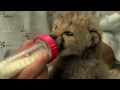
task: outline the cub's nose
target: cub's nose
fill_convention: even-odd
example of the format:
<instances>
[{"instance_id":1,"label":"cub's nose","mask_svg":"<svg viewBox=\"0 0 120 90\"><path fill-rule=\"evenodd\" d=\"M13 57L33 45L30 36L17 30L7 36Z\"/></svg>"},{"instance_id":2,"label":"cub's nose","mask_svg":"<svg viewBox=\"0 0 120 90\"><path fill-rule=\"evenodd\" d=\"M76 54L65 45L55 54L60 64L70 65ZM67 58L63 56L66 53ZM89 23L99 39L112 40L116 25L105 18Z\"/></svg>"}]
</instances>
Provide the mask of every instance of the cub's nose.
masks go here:
<instances>
[{"instance_id":1,"label":"cub's nose","mask_svg":"<svg viewBox=\"0 0 120 90\"><path fill-rule=\"evenodd\" d=\"M51 35L50 35L53 39L57 39L57 36Z\"/></svg>"}]
</instances>

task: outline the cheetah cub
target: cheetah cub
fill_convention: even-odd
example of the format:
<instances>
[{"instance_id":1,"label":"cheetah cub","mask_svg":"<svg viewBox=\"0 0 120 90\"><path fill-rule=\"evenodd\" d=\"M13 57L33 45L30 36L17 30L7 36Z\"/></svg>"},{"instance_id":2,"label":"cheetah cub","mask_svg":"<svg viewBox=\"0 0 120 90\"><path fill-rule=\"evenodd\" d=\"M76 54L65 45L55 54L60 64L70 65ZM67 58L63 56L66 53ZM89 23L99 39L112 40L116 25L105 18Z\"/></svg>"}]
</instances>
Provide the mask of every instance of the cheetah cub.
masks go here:
<instances>
[{"instance_id":1,"label":"cheetah cub","mask_svg":"<svg viewBox=\"0 0 120 90\"><path fill-rule=\"evenodd\" d=\"M49 74L49 78L52 79L99 79L106 78L108 75L108 69L107 65L103 62L101 53L101 37L102 31L99 26L99 23L96 17L90 14L86 11L62 11L56 19L53 24L52 32L50 34L57 44L59 49L59 54L57 58L53 63L53 67Z\"/></svg>"}]
</instances>

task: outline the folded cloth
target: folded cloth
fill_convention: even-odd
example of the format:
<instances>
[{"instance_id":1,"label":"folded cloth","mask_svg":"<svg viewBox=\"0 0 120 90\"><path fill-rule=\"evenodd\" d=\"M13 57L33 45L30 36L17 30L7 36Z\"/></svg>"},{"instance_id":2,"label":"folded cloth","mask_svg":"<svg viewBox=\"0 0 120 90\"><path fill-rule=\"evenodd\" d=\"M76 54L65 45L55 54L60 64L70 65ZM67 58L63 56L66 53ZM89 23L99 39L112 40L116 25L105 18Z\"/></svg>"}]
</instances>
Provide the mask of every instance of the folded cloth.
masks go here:
<instances>
[{"instance_id":1,"label":"folded cloth","mask_svg":"<svg viewBox=\"0 0 120 90\"><path fill-rule=\"evenodd\" d=\"M118 61L120 62L120 15L117 13L115 13L109 16L104 13L105 12L100 11L96 11L96 14L95 14L100 20L100 25L103 31L102 39L104 43L105 43L111 47L114 53L115 57L117 60Z\"/></svg>"}]
</instances>

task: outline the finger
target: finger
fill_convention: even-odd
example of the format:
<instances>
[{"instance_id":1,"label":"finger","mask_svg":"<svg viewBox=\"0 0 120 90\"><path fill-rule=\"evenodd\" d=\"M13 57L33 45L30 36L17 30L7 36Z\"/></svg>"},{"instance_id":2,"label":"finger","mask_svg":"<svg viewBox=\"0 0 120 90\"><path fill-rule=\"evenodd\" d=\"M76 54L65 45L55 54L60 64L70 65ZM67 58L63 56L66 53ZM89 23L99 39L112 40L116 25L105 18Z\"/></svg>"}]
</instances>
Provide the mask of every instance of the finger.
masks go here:
<instances>
[{"instance_id":1,"label":"finger","mask_svg":"<svg viewBox=\"0 0 120 90\"><path fill-rule=\"evenodd\" d=\"M39 74L36 79L48 79L48 69L46 65L44 68Z\"/></svg>"},{"instance_id":2,"label":"finger","mask_svg":"<svg viewBox=\"0 0 120 90\"><path fill-rule=\"evenodd\" d=\"M34 62L30 65L29 65L15 78L22 79L32 79L33 78L34 79L42 70L46 65L47 61L48 63L49 58L49 54L46 53L44 54L43 55L38 57L35 62Z\"/></svg>"},{"instance_id":3,"label":"finger","mask_svg":"<svg viewBox=\"0 0 120 90\"><path fill-rule=\"evenodd\" d=\"M16 52L18 52L24 49L33 44L33 41L31 40L27 40L22 47L16 50Z\"/></svg>"}]
</instances>

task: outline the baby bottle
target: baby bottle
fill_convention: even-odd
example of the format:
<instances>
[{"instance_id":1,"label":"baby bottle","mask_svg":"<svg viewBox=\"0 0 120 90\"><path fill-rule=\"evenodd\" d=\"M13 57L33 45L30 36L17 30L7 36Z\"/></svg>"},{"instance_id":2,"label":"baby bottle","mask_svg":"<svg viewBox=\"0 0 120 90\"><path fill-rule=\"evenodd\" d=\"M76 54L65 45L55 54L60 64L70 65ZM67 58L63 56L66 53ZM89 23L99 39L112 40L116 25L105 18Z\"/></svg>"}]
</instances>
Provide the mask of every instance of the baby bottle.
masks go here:
<instances>
[{"instance_id":1,"label":"baby bottle","mask_svg":"<svg viewBox=\"0 0 120 90\"><path fill-rule=\"evenodd\" d=\"M21 51L10 56L6 58L0 62L0 78L3 79L8 79L16 75L28 65L34 62L38 56L43 55L41 54L46 52L49 53L50 57L51 57L48 63L52 62L57 56L58 52L58 50L57 46L55 42L49 35L45 34L42 34L34 38L34 44L24 50Z\"/></svg>"}]
</instances>

